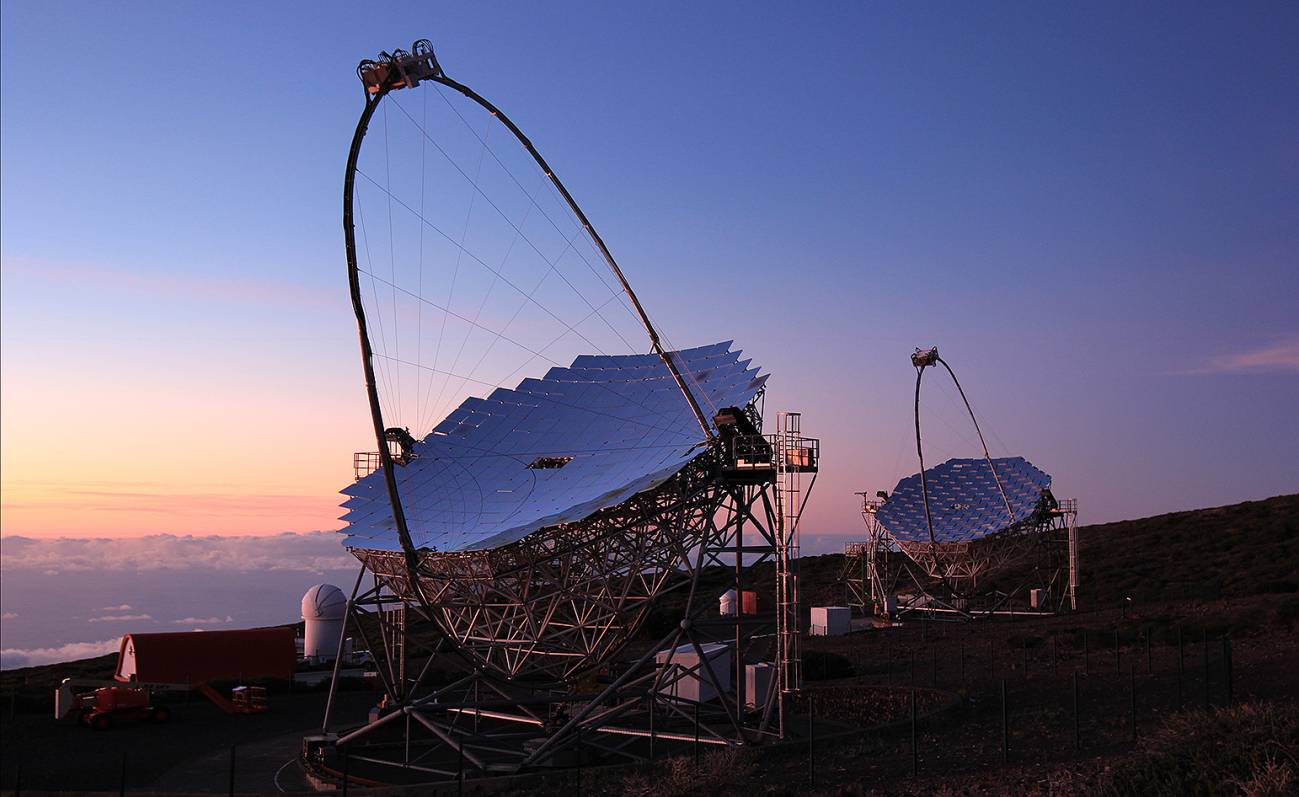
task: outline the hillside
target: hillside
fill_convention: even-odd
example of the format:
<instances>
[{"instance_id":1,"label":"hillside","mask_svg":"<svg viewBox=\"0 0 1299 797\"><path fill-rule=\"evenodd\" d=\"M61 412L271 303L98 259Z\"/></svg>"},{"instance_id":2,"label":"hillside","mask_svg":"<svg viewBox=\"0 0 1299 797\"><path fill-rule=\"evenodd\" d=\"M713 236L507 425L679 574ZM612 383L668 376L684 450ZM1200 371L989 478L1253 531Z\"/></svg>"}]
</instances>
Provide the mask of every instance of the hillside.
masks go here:
<instances>
[{"instance_id":1,"label":"hillside","mask_svg":"<svg viewBox=\"0 0 1299 797\"><path fill-rule=\"evenodd\" d=\"M1173 513L1147 518L1084 527L1081 539L1088 594L1101 604L1115 605L1126 597L1142 603L1181 598L1216 599L1299 592L1299 494L1221 507Z\"/></svg>"},{"instance_id":2,"label":"hillside","mask_svg":"<svg viewBox=\"0 0 1299 797\"><path fill-rule=\"evenodd\" d=\"M1084 608L1114 608L1130 596L1135 605L1181 600L1205 600L1277 597L1273 611L1281 620L1299 619L1299 493L1227 506L1186 511L1080 528ZM16 688L53 688L64 676L105 677L111 675L116 656L106 656L74 662L9 670L0 675L0 691L10 693ZM845 559L839 553L800 559L800 588L806 605L842 603L845 591L838 580ZM647 632L652 635L681 614L686 598L684 589L666 595L652 614ZM726 576L719 568L704 573L700 591L703 600L714 601ZM766 563L749 570L753 585L761 592L771 592L775 567ZM1013 570L1000 576L1009 583L1015 579Z\"/></svg>"}]
</instances>

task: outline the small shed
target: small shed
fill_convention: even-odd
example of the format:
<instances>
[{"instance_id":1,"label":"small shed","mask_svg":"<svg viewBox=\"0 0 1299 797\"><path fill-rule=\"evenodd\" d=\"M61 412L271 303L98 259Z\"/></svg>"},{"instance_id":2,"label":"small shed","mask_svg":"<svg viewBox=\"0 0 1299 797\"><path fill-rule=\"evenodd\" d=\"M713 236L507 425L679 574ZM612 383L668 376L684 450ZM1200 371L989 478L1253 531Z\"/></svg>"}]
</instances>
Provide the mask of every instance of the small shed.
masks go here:
<instances>
[{"instance_id":1,"label":"small shed","mask_svg":"<svg viewBox=\"0 0 1299 797\"><path fill-rule=\"evenodd\" d=\"M829 607L812 607L810 619L811 623L810 634L814 636L835 636L849 633L851 624L851 607L845 607L831 606Z\"/></svg>"},{"instance_id":2,"label":"small shed","mask_svg":"<svg viewBox=\"0 0 1299 797\"><path fill-rule=\"evenodd\" d=\"M214 680L252 678L293 678L296 662L296 646L292 627L256 629L134 634L123 635L114 680L125 682L181 684L194 686Z\"/></svg>"},{"instance_id":3,"label":"small shed","mask_svg":"<svg viewBox=\"0 0 1299 797\"><path fill-rule=\"evenodd\" d=\"M711 701L719 696L710 679L702 672L705 660L723 691L731 688L731 647L724 643L706 643L699 646L705 656L703 661L693 644L657 651L656 662L660 668L670 667L674 670L667 675L659 689L660 693L679 700L701 703Z\"/></svg>"}]
</instances>

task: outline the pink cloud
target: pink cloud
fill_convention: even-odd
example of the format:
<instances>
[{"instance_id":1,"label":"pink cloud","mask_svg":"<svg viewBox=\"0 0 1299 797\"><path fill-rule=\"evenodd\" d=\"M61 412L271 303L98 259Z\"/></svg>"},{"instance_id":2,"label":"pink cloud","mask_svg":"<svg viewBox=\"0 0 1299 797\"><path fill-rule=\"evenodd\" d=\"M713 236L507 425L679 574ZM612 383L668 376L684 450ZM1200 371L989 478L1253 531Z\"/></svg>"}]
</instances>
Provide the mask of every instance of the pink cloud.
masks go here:
<instances>
[{"instance_id":1,"label":"pink cloud","mask_svg":"<svg viewBox=\"0 0 1299 797\"><path fill-rule=\"evenodd\" d=\"M358 562L342 547L340 535L333 532L313 532L300 534L290 533L262 536L184 536L160 534L132 538L68 537L37 539L19 536L2 536L5 571L23 570L46 573L68 573L114 571L142 571L206 569L247 572L293 571L317 574L356 568Z\"/></svg>"},{"instance_id":2,"label":"pink cloud","mask_svg":"<svg viewBox=\"0 0 1299 797\"><path fill-rule=\"evenodd\" d=\"M1185 372L1192 374L1243 374L1299 372L1299 337L1249 349L1215 356L1204 365Z\"/></svg>"}]
</instances>

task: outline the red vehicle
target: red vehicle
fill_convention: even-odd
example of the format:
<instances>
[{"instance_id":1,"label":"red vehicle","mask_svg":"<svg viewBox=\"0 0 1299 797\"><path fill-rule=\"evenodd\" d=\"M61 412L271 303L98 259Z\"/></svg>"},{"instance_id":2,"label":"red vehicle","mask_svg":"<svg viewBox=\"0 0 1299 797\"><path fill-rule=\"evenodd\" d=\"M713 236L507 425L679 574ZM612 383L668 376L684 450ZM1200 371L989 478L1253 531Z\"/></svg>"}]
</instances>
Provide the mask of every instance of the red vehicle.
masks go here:
<instances>
[{"instance_id":1,"label":"red vehicle","mask_svg":"<svg viewBox=\"0 0 1299 797\"><path fill-rule=\"evenodd\" d=\"M78 716L80 722L97 730L109 730L117 720L145 720L155 722L165 722L170 719L170 710L164 705L151 705L151 696L147 690L127 687L111 686L98 688L93 692L77 696L80 712Z\"/></svg>"}]
</instances>

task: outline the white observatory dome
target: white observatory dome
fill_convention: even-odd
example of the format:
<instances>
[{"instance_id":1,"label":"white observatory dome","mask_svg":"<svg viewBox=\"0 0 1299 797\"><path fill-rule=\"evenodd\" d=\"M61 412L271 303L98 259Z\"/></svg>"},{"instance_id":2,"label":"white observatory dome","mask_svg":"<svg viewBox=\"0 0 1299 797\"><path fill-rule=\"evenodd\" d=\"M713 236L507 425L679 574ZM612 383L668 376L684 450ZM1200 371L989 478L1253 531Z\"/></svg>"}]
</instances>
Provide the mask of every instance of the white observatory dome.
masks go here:
<instances>
[{"instance_id":1,"label":"white observatory dome","mask_svg":"<svg viewBox=\"0 0 1299 797\"><path fill-rule=\"evenodd\" d=\"M301 602L301 612L304 623L304 657L310 662L321 662L333 660L336 656L343 631L347 600L342 591L336 586L328 584L317 584L306 591Z\"/></svg>"},{"instance_id":2,"label":"white observatory dome","mask_svg":"<svg viewBox=\"0 0 1299 797\"><path fill-rule=\"evenodd\" d=\"M306 591L301 602L301 615L304 620L341 620L345 613L347 599L339 587L329 584L317 584Z\"/></svg>"}]
</instances>

